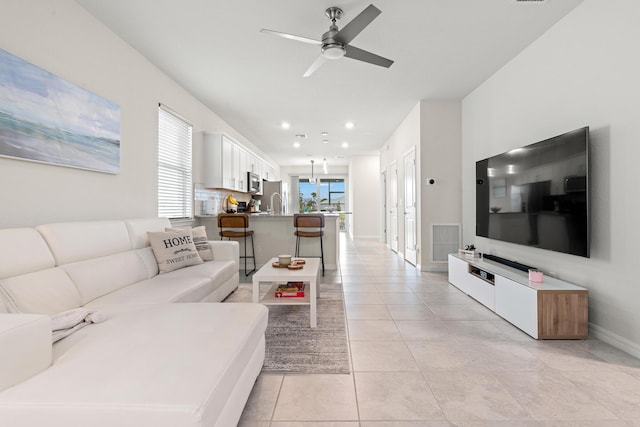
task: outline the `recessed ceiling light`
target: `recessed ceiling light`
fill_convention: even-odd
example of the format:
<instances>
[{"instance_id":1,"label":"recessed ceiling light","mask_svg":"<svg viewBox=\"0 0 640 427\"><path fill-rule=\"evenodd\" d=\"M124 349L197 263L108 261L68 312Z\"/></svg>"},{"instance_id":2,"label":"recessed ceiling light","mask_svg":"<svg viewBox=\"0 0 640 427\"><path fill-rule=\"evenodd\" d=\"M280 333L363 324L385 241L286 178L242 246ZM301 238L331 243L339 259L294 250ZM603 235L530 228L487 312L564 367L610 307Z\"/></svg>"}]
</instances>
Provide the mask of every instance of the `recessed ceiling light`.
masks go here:
<instances>
[{"instance_id":1,"label":"recessed ceiling light","mask_svg":"<svg viewBox=\"0 0 640 427\"><path fill-rule=\"evenodd\" d=\"M347 129L351 129L354 128L354 123L352 122L347 122L345 125L345 126Z\"/></svg>"},{"instance_id":2,"label":"recessed ceiling light","mask_svg":"<svg viewBox=\"0 0 640 427\"><path fill-rule=\"evenodd\" d=\"M348 142L344 142L341 144L342 148L348 148L349 145Z\"/></svg>"},{"instance_id":3,"label":"recessed ceiling light","mask_svg":"<svg viewBox=\"0 0 640 427\"><path fill-rule=\"evenodd\" d=\"M290 127L290 123L283 121L281 124L282 129L289 129Z\"/></svg>"},{"instance_id":4,"label":"recessed ceiling light","mask_svg":"<svg viewBox=\"0 0 640 427\"><path fill-rule=\"evenodd\" d=\"M300 147L300 143L296 141L296 142L293 143L293 147L295 148L299 148Z\"/></svg>"},{"instance_id":5,"label":"recessed ceiling light","mask_svg":"<svg viewBox=\"0 0 640 427\"><path fill-rule=\"evenodd\" d=\"M305 139L307 138L307 135L305 134L296 134L296 136L295 134L296 138Z\"/></svg>"},{"instance_id":6,"label":"recessed ceiling light","mask_svg":"<svg viewBox=\"0 0 640 427\"><path fill-rule=\"evenodd\" d=\"M326 137L329 135L328 132L324 131L322 133L321 131L321 136Z\"/></svg>"},{"instance_id":7,"label":"recessed ceiling light","mask_svg":"<svg viewBox=\"0 0 640 427\"><path fill-rule=\"evenodd\" d=\"M329 142L329 141L325 139L326 140L321 141L325 144L328 144Z\"/></svg>"}]
</instances>

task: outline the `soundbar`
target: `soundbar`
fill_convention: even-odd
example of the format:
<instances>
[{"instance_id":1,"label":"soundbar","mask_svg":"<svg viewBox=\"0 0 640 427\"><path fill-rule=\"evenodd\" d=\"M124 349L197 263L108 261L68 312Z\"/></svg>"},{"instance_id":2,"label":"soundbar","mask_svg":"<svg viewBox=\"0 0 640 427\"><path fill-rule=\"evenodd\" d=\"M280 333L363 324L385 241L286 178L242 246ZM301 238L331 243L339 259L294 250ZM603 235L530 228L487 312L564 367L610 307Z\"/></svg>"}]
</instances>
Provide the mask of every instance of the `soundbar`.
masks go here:
<instances>
[{"instance_id":1,"label":"soundbar","mask_svg":"<svg viewBox=\"0 0 640 427\"><path fill-rule=\"evenodd\" d=\"M487 254L483 254L483 259L492 261L526 272L530 269L532 269L536 267L530 266L500 257L495 255Z\"/></svg>"}]
</instances>

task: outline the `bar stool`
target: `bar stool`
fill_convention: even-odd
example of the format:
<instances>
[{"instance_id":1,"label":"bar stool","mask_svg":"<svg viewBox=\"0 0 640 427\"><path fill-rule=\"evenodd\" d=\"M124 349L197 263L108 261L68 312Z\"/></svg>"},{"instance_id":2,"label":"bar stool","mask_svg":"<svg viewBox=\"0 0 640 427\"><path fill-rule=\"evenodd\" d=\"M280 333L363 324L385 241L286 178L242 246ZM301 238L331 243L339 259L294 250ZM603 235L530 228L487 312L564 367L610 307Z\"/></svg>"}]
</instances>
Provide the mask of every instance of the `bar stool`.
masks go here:
<instances>
[{"instance_id":1,"label":"bar stool","mask_svg":"<svg viewBox=\"0 0 640 427\"><path fill-rule=\"evenodd\" d=\"M217 220L218 220L219 235L221 236L221 240L226 237L229 241L233 238L244 238L244 256L240 256L239 258L244 258L245 277L256 271L256 263L254 243L253 237L254 231L247 229L249 225L249 216L246 214L231 213L233 214L218 214ZM247 259L252 257L254 265L253 270L247 272ZM251 256L247 256L247 237L250 237L252 249ZM234 229L235 230L225 230L229 228ZM242 231L237 230L242 228Z\"/></svg>"},{"instance_id":2,"label":"bar stool","mask_svg":"<svg viewBox=\"0 0 640 427\"><path fill-rule=\"evenodd\" d=\"M322 275L324 276L325 267L324 264L323 239L323 230L325 223L325 217L321 214L294 214L294 222L296 241L295 256L299 258L300 242L300 238L319 238L320 242L322 270ZM300 229L306 229L311 228L315 230L306 231Z\"/></svg>"}]
</instances>

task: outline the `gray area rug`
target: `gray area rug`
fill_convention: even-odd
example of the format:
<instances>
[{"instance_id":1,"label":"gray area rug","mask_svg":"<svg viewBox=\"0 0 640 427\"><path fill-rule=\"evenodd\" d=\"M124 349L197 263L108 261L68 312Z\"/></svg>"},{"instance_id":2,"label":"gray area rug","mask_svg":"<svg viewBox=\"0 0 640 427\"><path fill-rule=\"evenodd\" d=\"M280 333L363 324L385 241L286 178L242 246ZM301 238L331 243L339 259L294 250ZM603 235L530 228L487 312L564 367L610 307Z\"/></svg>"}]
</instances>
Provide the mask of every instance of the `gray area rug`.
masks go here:
<instances>
[{"instance_id":1,"label":"gray area rug","mask_svg":"<svg viewBox=\"0 0 640 427\"><path fill-rule=\"evenodd\" d=\"M350 369L342 288L342 284L320 284L321 297L318 301L317 328L309 327L309 306L267 306L269 310L269 320L265 335L266 341L266 352L263 372L280 373L349 373ZM251 302L252 288L250 284L240 284L239 288L224 301L226 302Z\"/></svg>"}]
</instances>

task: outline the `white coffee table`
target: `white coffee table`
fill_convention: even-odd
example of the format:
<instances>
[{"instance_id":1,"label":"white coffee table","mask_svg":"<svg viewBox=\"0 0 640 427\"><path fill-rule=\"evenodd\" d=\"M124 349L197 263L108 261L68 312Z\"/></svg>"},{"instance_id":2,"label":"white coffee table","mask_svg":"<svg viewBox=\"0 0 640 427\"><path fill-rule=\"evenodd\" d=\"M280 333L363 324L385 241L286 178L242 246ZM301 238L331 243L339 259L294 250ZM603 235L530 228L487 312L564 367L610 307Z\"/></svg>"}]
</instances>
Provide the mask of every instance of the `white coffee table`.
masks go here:
<instances>
[{"instance_id":1,"label":"white coffee table","mask_svg":"<svg viewBox=\"0 0 640 427\"><path fill-rule=\"evenodd\" d=\"M319 274L320 258L295 258L305 260L304 268L297 270L290 270L286 268L274 268L271 263L278 261L274 258L259 269L253 276L253 302L268 305L309 305L310 309L310 326L314 329L317 325L317 300L320 294L319 287ZM277 287L277 282L288 282L291 281L299 281L308 283L308 288L306 289L304 297L286 298L281 298L275 297L274 293ZM260 282L270 282L271 286L268 292L260 299Z\"/></svg>"}]
</instances>

